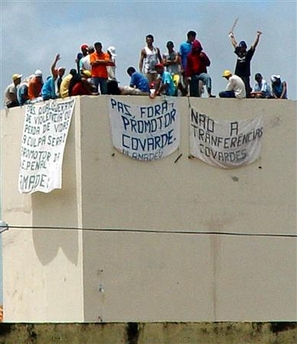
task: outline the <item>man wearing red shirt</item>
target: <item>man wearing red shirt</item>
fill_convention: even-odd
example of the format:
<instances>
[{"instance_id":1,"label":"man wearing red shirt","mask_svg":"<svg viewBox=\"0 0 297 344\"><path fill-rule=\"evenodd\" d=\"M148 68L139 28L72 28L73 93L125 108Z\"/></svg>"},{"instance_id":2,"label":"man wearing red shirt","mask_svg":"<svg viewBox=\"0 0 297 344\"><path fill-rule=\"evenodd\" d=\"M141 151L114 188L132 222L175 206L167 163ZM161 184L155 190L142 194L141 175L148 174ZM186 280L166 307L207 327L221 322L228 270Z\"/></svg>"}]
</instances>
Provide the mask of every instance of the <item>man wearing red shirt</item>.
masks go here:
<instances>
[{"instance_id":1,"label":"man wearing red shirt","mask_svg":"<svg viewBox=\"0 0 297 344\"><path fill-rule=\"evenodd\" d=\"M195 97L200 97L199 86L200 79L206 87L209 97L216 97L211 94L211 89L212 85L210 76L207 73L207 68L211 63L207 55L203 51L202 47L199 41L195 40L192 45L192 51L188 54L187 58L186 75L190 83L190 96Z\"/></svg>"},{"instance_id":2,"label":"man wearing red shirt","mask_svg":"<svg viewBox=\"0 0 297 344\"><path fill-rule=\"evenodd\" d=\"M96 90L101 94L107 94L107 80L108 78L107 65L112 65L112 62L110 60L109 54L103 52L102 49L102 45L99 41L94 44L95 52L90 55L90 62L93 82L95 86ZM100 87L100 92L99 92L98 87L99 85Z\"/></svg>"}]
</instances>

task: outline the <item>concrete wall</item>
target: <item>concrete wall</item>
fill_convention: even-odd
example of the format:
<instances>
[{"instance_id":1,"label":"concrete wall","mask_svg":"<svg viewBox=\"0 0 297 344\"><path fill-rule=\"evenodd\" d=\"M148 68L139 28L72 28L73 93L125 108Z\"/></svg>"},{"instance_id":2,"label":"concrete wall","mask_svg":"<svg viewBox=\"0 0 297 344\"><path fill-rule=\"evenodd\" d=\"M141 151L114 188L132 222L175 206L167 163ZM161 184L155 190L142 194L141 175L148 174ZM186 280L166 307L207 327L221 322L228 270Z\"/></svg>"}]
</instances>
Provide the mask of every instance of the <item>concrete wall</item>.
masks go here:
<instances>
[{"instance_id":1,"label":"concrete wall","mask_svg":"<svg viewBox=\"0 0 297 344\"><path fill-rule=\"evenodd\" d=\"M285 323L280 323L168 323L119 323L75 324L0 324L0 344L30 343L39 344L51 344L55 343L72 344L171 344L274 344L291 344L296 343L297 337L297 327L296 323Z\"/></svg>"},{"instance_id":2,"label":"concrete wall","mask_svg":"<svg viewBox=\"0 0 297 344\"><path fill-rule=\"evenodd\" d=\"M61 321L109 322L226 321L291 321L297 319L296 298L296 238L156 233L120 232L113 231L22 229L11 228L3 237L4 267L4 321L50 322ZM19 195L17 189L17 183L23 108L1 112L2 182L2 218L11 225L122 229L234 232L255 234L259 233L286 234L296 233L296 102L279 100L191 99L191 104L198 110L214 118L227 119L250 118L260 113L264 115L265 130L261 158L251 165L231 170L212 167L196 159L189 159L189 106L187 98L178 98L178 106L181 111L181 143L179 149L170 156L155 162L139 162L122 155L112 147L106 97L78 97L65 152L63 171L63 189L46 194ZM153 101L143 97L125 96L118 99L143 104ZM99 292L100 285L105 292Z\"/></svg>"}]
</instances>

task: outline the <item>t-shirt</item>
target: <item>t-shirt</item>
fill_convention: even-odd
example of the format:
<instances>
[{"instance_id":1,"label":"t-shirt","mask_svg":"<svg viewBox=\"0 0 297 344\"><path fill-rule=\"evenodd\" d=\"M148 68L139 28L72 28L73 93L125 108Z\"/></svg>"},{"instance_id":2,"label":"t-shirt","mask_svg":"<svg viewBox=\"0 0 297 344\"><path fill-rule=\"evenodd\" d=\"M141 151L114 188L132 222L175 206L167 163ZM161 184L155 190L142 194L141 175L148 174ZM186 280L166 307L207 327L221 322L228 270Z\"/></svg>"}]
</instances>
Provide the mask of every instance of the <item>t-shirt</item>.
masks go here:
<instances>
[{"instance_id":1,"label":"t-shirt","mask_svg":"<svg viewBox=\"0 0 297 344\"><path fill-rule=\"evenodd\" d=\"M69 93L68 89L69 87L70 81L72 78L73 77L72 74L68 74L67 77L66 75L62 81L60 88L60 97L63 98L68 97Z\"/></svg>"},{"instance_id":2,"label":"t-shirt","mask_svg":"<svg viewBox=\"0 0 297 344\"><path fill-rule=\"evenodd\" d=\"M7 105L11 103L12 102L17 102L17 89L13 82L12 84L8 85L5 91L5 105Z\"/></svg>"},{"instance_id":3,"label":"t-shirt","mask_svg":"<svg viewBox=\"0 0 297 344\"><path fill-rule=\"evenodd\" d=\"M236 99L237 98L245 98L246 96L245 85L241 78L240 77L236 75L232 75L229 79L226 87L226 91L234 91Z\"/></svg>"},{"instance_id":4,"label":"t-shirt","mask_svg":"<svg viewBox=\"0 0 297 344\"><path fill-rule=\"evenodd\" d=\"M210 61L207 55L203 52L199 53L199 54L191 52L192 53L189 53L187 57L187 61L186 74L187 76L198 75L202 73L207 73L207 66L210 66Z\"/></svg>"},{"instance_id":5,"label":"t-shirt","mask_svg":"<svg viewBox=\"0 0 297 344\"><path fill-rule=\"evenodd\" d=\"M271 95L271 91L270 87L267 82L263 79L262 80L260 84L258 82L256 83L255 84L253 89L252 92L263 92L265 97L270 97Z\"/></svg>"},{"instance_id":6,"label":"t-shirt","mask_svg":"<svg viewBox=\"0 0 297 344\"><path fill-rule=\"evenodd\" d=\"M24 82L20 84L17 95L19 104L22 105L24 105L29 98L28 97L28 83L26 82Z\"/></svg>"},{"instance_id":7,"label":"t-shirt","mask_svg":"<svg viewBox=\"0 0 297 344\"><path fill-rule=\"evenodd\" d=\"M28 95L30 100L34 99L40 96L43 83L38 81L36 77L34 77L29 80L28 91Z\"/></svg>"},{"instance_id":8,"label":"t-shirt","mask_svg":"<svg viewBox=\"0 0 297 344\"><path fill-rule=\"evenodd\" d=\"M106 79L108 78L107 68L107 64L102 64L92 65L92 63L96 61L97 60L104 60L108 62L109 60L109 55L106 53L103 52L99 53L95 52L90 55L90 64L91 62L92 67L91 74L92 72L92 77L98 77Z\"/></svg>"},{"instance_id":9,"label":"t-shirt","mask_svg":"<svg viewBox=\"0 0 297 344\"><path fill-rule=\"evenodd\" d=\"M272 86L273 94L278 98L280 98L283 91L283 82L279 83L281 84L274 84L276 83L272 84ZM287 94L285 91L284 98L285 99L287 98Z\"/></svg>"},{"instance_id":10,"label":"t-shirt","mask_svg":"<svg viewBox=\"0 0 297 344\"><path fill-rule=\"evenodd\" d=\"M53 78L54 77L49 77L45 82L42 87L41 94L43 99L54 99L56 98L55 87L55 82Z\"/></svg>"},{"instance_id":11,"label":"t-shirt","mask_svg":"<svg viewBox=\"0 0 297 344\"><path fill-rule=\"evenodd\" d=\"M191 51L192 46L191 43L187 42L185 42L180 45L179 53L181 57L181 65L184 70L186 69L187 61L187 56Z\"/></svg>"},{"instance_id":12,"label":"t-shirt","mask_svg":"<svg viewBox=\"0 0 297 344\"><path fill-rule=\"evenodd\" d=\"M87 70L91 71L90 59L90 55L87 55L82 58L81 59L79 63L80 70Z\"/></svg>"},{"instance_id":13,"label":"t-shirt","mask_svg":"<svg viewBox=\"0 0 297 344\"><path fill-rule=\"evenodd\" d=\"M176 63L166 66L166 71L168 71L171 75L178 74L180 71L180 67L179 62L176 62ZM168 61L175 61L178 54L176 51L173 51L173 52L165 54L164 55L165 59Z\"/></svg>"},{"instance_id":14,"label":"t-shirt","mask_svg":"<svg viewBox=\"0 0 297 344\"><path fill-rule=\"evenodd\" d=\"M173 81L171 76L169 72L165 71L164 71L161 77L162 79L162 83L164 84L168 84L168 86L167 90L166 95L173 96L175 93L176 89Z\"/></svg>"},{"instance_id":15,"label":"t-shirt","mask_svg":"<svg viewBox=\"0 0 297 344\"><path fill-rule=\"evenodd\" d=\"M115 80L116 82L116 71L115 58L113 57L111 57L111 61L115 64L112 66L107 66L108 80Z\"/></svg>"},{"instance_id":16,"label":"t-shirt","mask_svg":"<svg viewBox=\"0 0 297 344\"><path fill-rule=\"evenodd\" d=\"M131 87L135 87L143 92L148 92L150 91L148 79L142 74L138 72L135 71L132 75L131 77L130 84Z\"/></svg>"},{"instance_id":17,"label":"t-shirt","mask_svg":"<svg viewBox=\"0 0 297 344\"><path fill-rule=\"evenodd\" d=\"M251 75L250 70L250 63L252 58L255 51L255 50L251 48L245 52L243 53L240 52L241 47L236 47L234 52L237 56L237 61L235 70L235 74L241 77L248 76L250 76Z\"/></svg>"},{"instance_id":18,"label":"t-shirt","mask_svg":"<svg viewBox=\"0 0 297 344\"><path fill-rule=\"evenodd\" d=\"M72 96L81 95L90 95L91 93L89 89L84 85L83 81L79 81L73 86L72 91Z\"/></svg>"}]
</instances>

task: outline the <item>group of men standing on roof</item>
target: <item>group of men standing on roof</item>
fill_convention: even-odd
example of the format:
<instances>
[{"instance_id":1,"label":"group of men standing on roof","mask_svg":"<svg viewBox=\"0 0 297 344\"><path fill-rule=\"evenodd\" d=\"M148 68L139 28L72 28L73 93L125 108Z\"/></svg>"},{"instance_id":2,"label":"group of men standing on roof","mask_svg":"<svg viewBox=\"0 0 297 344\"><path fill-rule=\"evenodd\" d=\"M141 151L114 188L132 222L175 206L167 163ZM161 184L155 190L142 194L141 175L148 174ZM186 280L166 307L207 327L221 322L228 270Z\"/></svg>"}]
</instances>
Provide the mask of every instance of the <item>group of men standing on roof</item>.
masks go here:
<instances>
[{"instance_id":1,"label":"group of men standing on roof","mask_svg":"<svg viewBox=\"0 0 297 344\"><path fill-rule=\"evenodd\" d=\"M146 76L150 83L154 82L156 84L154 96L161 94L174 95L172 89L172 80L175 87L175 94L179 89L182 95L188 95L192 97L200 97L205 85L209 98L215 97L212 93L212 80L206 69L211 63L209 58L204 51L200 41L196 40L196 31L189 31L187 34L187 41L181 44L178 53L174 49L173 42L169 41L167 44L168 53L161 57L160 50L153 46L154 39L152 35L147 35L146 40L147 46L141 50L139 69ZM252 46L248 50L246 42L242 41L238 44L232 31L229 34L234 51L237 56L237 60L234 74L229 70L225 70L222 76L227 79L228 83L225 90L219 93L219 97L230 98L270 98L287 99L287 86L285 81L281 81L281 77L278 75L271 76L271 88L259 72L255 76L256 83L252 89L250 85L251 67L251 61L260 38L262 32L257 31L256 39Z\"/></svg>"},{"instance_id":2,"label":"group of men standing on roof","mask_svg":"<svg viewBox=\"0 0 297 344\"><path fill-rule=\"evenodd\" d=\"M114 46L110 46L105 53L100 42L96 42L93 47L86 44L81 45L81 50L76 59L77 69L72 68L64 78L65 68L56 66L61 56L57 54L51 67L51 75L43 82L42 73L39 69L31 76L21 81L22 74L13 74L12 79L12 84L8 85L5 91L5 104L7 108L23 105L27 103L77 95L106 94L119 94L148 95L152 98L160 95L200 97L205 88L210 98L216 97L212 93L212 80L206 69L212 63L204 51L201 42L197 40L195 31L188 31L187 40L181 44L178 53L174 48L174 44L171 40L166 43L167 53L161 55L160 49L154 46L154 37L150 34L146 36L146 46L141 50L139 62L139 72L133 67L128 67L127 72L131 79L129 85L120 87L116 78L116 51ZM278 75L271 75L271 88L259 72L255 74L256 83L252 89L250 85L251 67L251 61L260 38L262 32L257 31L256 39L249 50L245 41L237 42L233 32L228 33L237 58L234 74L229 70L225 70L222 75L228 82L225 90L219 93L219 97L226 98L268 98L287 99L287 83Z\"/></svg>"}]
</instances>

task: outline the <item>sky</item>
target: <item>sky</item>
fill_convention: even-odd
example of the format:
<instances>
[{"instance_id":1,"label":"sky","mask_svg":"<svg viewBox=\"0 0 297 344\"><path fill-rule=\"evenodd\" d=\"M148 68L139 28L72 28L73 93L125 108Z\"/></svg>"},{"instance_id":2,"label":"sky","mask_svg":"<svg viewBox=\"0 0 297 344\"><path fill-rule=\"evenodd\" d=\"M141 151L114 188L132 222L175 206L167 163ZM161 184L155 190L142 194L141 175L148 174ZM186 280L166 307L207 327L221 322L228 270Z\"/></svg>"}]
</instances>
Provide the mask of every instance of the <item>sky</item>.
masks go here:
<instances>
[{"instance_id":1,"label":"sky","mask_svg":"<svg viewBox=\"0 0 297 344\"><path fill-rule=\"evenodd\" d=\"M283 80L287 82L289 99L297 100L296 63L296 46L297 24L296 12L297 2L284 0L274 1L253 0L247 1L132 1L62 1L24 1L0 1L0 37L1 49L0 56L1 78L0 101L2 110L5 87L10 84L13 73L20 73L25 77L34 73L36 69L42 70L44 77L50 75L50 67L57 52L62 56L57 67L65 67L67 74L71 68L76 68L75 59L81 45L85 43L92 45L96 42L102 42L104 52L111 45L116 47L116 76L122 86L130 83L126 71L129 66L134 66L137 70L141 50L145 45L145 35L152 34L155 39L154 45L160 49L162 53L166 53L166 44L169 40L174 41L176 51L182 42L186 41L186 35L189 30L194 30L211 62L208 72L212 79L213 94L217 94L226 87L226 80L221 76L224 69L234 71L236 59L228 34L234 22L238 18L237 26L234 31L237 41L245 40L249 48L254 43L257 30L263 31L252 62L251 84L254 84L254 75L259 71L268 82L272 74L280 74ZM0 303L2 300L2 281L0 272Z\"/></svg>"},{"instance_id":2,"label":"sky","mask_svg":"<svg viewBox=\"0 0 297 344\"><path fill-rule=\"evenodd\" d=\"M270 84L270 76L277 73L288 83L288 98L297 100L296 79L296 1L198 1L107 1L5 1L1 1L1 108L3 108L3 96L6 86L11 83L12 74L19 73L25 77L33 74L36 69L41 69L45 77L50 75L50 67L57 52L62 56L57 66L65 67L67 72L75 66L75 59L82 43L92 45L97 41L102 43L104 52L111 45L116 47L117 54L116 63L117 69L116 76L122 86L130 83L126 71L129 66L138 67L140 51L145 45L145 35L152 34L155 39L155 46L159 47L162 53L166 53L166 41L173 40L177 51L181 43L186 40L186 35L189 30L194 30L211 62L208 72L212 78L213 93L217 95L226 85L226 80L221 76L224 69L234 71L236 59L228 34L236 18L239 18L234 32L237 41L245 40L249 48L254 43L257 29L263 32L252 62L251 84L254 84L254 75L259 71Z\"/></svg>"}]
</instances>

